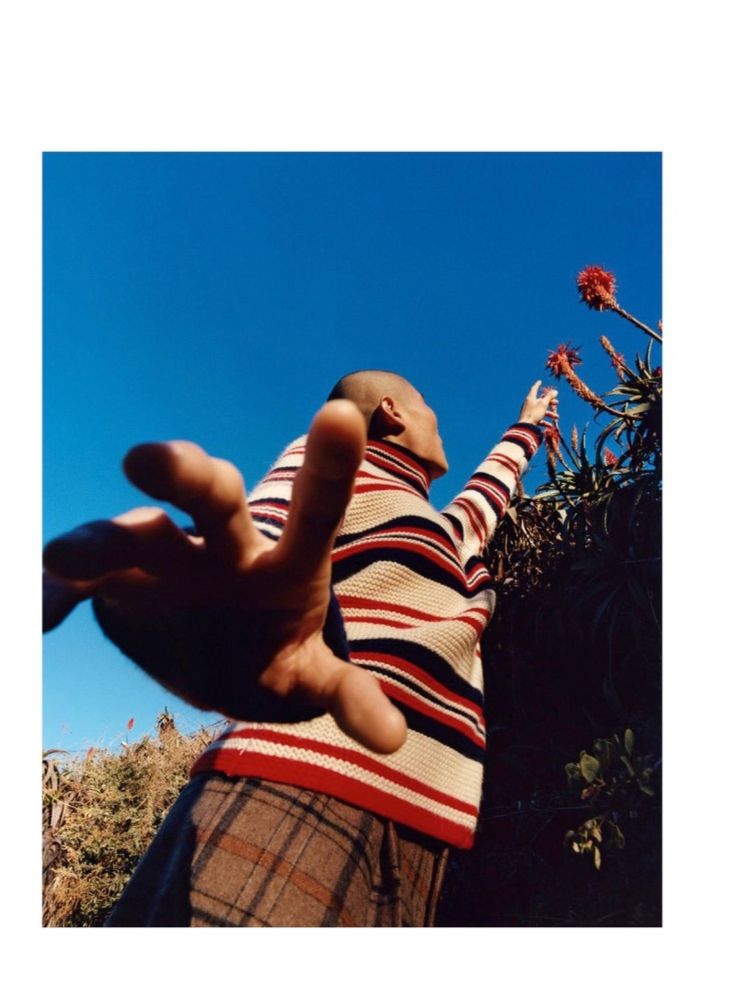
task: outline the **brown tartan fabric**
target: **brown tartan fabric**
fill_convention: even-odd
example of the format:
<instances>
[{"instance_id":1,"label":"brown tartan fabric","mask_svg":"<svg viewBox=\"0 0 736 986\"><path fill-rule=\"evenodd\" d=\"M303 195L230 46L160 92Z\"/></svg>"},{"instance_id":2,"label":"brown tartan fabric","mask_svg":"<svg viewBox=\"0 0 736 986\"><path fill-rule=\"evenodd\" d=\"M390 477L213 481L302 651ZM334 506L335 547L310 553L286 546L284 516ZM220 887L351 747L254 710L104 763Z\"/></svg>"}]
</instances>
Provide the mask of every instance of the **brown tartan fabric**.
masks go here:
<instances>
[{"instance_id":1,"label":"brown tartan fabric","mask_svg":"<svg viewBox=\"0 0 736 986\"><path fill-rule=\"evenodd\" d=\"M182 791L107 921L108 926L387 927L432 925L447 858L446 846L327 795L257 778L233 778L211 773L198 775Z\"/></svg>"}]
</instances>

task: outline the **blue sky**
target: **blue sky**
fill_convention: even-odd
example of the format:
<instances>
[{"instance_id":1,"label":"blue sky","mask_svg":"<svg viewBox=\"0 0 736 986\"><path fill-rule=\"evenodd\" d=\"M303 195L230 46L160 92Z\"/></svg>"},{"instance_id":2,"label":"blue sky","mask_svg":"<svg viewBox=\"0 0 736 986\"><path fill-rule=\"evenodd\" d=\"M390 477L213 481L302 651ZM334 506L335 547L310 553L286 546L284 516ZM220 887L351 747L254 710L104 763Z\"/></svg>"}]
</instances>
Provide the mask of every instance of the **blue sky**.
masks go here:
<instances>
[{"instance_id":1,"label":"blue sky","mask_svg":"<svg viewBox=\"0 0 736 986\"><path fill-rule=\"evenodd\" d=\"M585 264L598 264L616 273L622 305L652 325L661 315L661 160L659 154L376 154L83 154L44 155L44 540L89 519L111 516L146 501L122 476L119 463L127 448L139 441L186 437L237 463L251 488L288 440L303 432L335 380L353 368L378 367L396 370L413 380L438 413L451 470L431 491L436 506L446 503L515 416L525 392L535 379L549 380L544 364L549 349L566 340L581 346L581 375L595 390L610 387L614 378L597 340L603 331L629 356L647 342L641 332L609 313L594 313L578 302L574 277ZM119 743L132 716L132 738L152 729L156 714L167 704L185 729L218 717L193 710L150 681L101 636L86 604L44 640L44 746L74 750ZM563 431L590 420L589 408L563 386L560 394ZM540 455L525 484L529 490L546 477Z\"/></svg>"}]
</instances>

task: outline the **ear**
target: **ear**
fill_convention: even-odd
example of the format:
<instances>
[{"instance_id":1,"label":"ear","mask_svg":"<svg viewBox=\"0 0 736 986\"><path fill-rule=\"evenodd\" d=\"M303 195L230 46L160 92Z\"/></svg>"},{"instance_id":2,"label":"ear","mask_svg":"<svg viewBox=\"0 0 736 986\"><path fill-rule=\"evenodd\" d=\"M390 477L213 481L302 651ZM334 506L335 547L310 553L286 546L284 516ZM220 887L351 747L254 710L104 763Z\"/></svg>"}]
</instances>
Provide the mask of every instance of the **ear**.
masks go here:
<instances>
[{"instance_id":1,"label":"ear","mask_svg":"<svg viewBox=\"0 0 736 986\"><path fill-rule=\"evenodd\" d=\"M369 429L369 437L380 438L386 435L399 435L406 429L406 424L402 413L392 397L384 396L371 417Z\"/></svg>"}]
</instances>

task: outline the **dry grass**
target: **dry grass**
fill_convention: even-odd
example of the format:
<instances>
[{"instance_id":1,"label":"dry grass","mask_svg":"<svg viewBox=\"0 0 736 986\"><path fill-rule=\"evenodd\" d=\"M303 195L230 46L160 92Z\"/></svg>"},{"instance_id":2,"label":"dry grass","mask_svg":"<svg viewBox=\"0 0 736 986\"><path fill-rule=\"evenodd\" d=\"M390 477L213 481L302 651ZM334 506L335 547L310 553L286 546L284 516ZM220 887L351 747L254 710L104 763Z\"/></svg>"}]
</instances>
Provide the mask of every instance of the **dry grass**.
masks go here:
<instances>
[{"instance_id":1,"label":"dry grass","mask_svg":"<svg viewBox=\"0 0 736 986\"><path fill-rule=\"evenodd\" d=\"M145 738L117 753L105 750L91 750L85 758L63 761L47 756L44 763L44 893L43 922L45 926L101 926L188 777L191 765L200 751L212 740L212 734L203 729L192 736L181 735L166 712L159 719L158 736Z\"/></svg>"}]
</instances>

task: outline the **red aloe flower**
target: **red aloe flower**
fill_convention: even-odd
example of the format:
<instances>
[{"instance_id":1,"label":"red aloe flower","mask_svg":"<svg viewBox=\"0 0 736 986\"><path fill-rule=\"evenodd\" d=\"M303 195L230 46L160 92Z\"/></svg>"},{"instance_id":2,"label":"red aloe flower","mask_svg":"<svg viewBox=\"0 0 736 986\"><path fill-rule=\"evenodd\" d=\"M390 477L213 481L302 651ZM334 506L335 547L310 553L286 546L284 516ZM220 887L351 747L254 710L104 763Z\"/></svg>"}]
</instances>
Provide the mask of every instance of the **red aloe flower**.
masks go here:
<instances>
[{"instance_id":1,"label":"red aloe flower","mask_svg":"<svg viewBox=\"0 0 736 986\"><path fill-rule=\"evenodd\" d=\"M598 266L588 266L577 275L577 286L582 300L591 308L599 311L616 306L615 293L615 278L612 272L609 272Z\"/></svg>"},{"instance_id":2,"label":"red aloe flower","mask_svg":"<svg viewBox=\"0 0 736 986\"><path fill-rule=\"evenodd\" d=\"M625 359L624 355L616 350L608 338L603 334L600 338L601 344L610 357L612 366L615 370L619 379L623 380L625 376Z\"/></svg>"},{"instance_id":3,"label":"red aloe flower","mask_svg":"<svg viewBox=\"0 0 736 986\"><path fill-rule=\"evenodd\" d=\"M618 462L618 458L611 450L606 447L604 450L604 460L606 465L610 467L614 467Z\"/></svg>"},{"instance_id":4,"label":"red aloe flower","mask_svg":"<svg viewBox=\"0 0 736 986\"><path fill-rule=\"evenodd\" d=\"M543 440L545 444L547 459L547 466L550 477L554 482L557 460L566 468L566 464L560 451L561 433L559 429L556 425L545 423Z\"/></svg>"},{"instance_id":5,"label":"red aloe flower","mask_svg":"<svg viewBox=\"0 0 736 986\"><path fill-rule=\"evenodd\" d=\"M554 425L545 423L544 426L544 440L555 450L559 449L561 438L561 433L558 427Z\"/></svg>"},{"instance_id":6,"label":"red aloe flower","mask_svg":"<svg viewBox=\"0 0 736 986\"><path fill-rule=\"evenodd\" d=\"M556 350L550 351L548 358L545 365L558 380L565 370L582 363L582 359L578 355L577 350L581 347L572 347L570 343L559 345Z\"/></svg>"}]
</instances>

